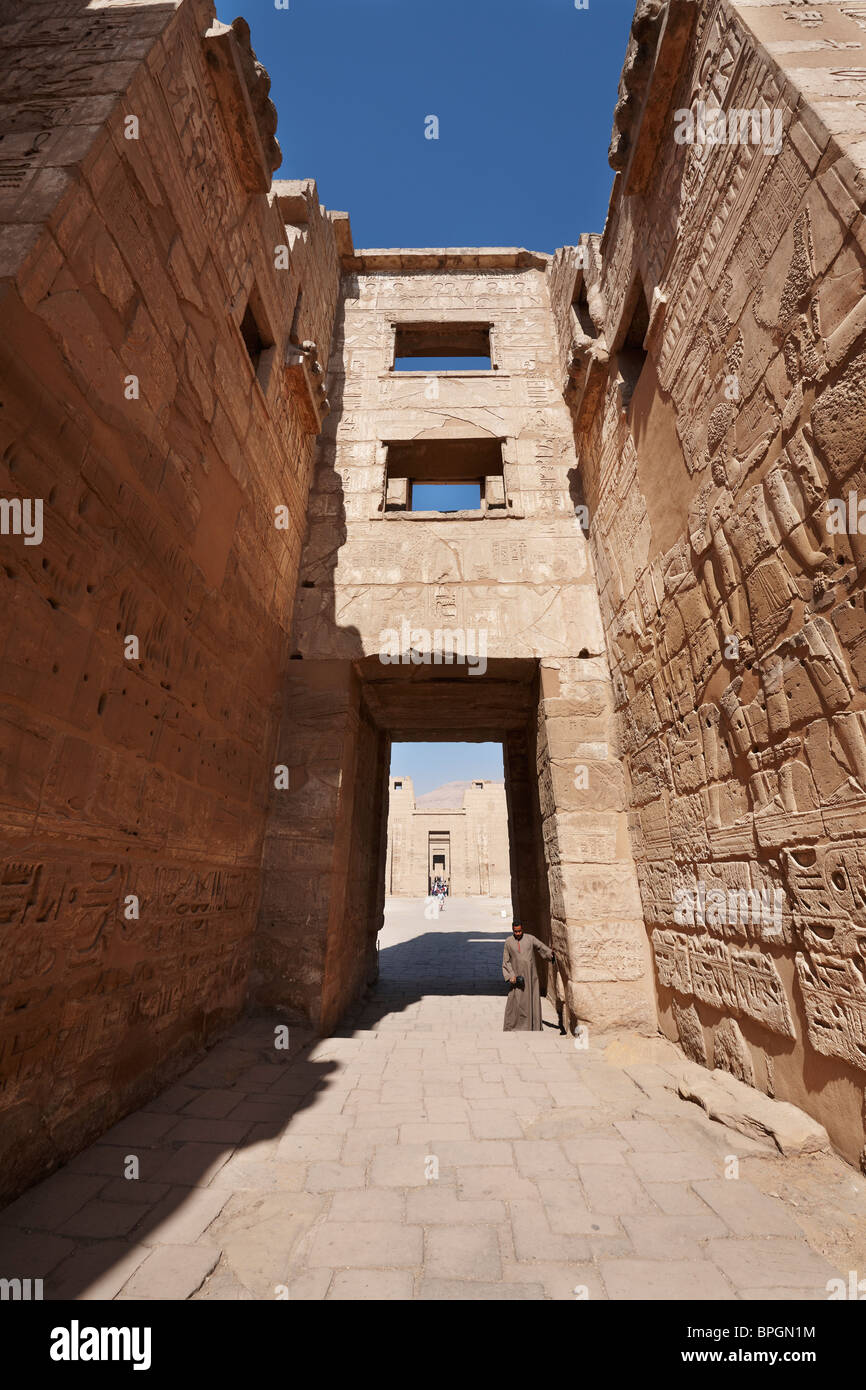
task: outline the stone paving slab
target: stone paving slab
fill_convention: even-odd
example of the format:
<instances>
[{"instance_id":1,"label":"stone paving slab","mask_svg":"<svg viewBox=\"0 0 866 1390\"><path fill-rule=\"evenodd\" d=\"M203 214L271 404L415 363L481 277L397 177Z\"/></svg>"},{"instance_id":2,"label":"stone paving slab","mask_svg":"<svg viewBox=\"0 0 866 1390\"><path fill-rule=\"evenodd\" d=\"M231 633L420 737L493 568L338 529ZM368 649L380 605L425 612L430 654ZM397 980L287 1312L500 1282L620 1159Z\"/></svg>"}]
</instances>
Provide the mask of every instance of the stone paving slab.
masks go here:
<instances>
[{"instance_id":1,"label":"stone paving slab","mask_svg":"<svg viewBox=\"0 0 866 1390\"><path fill-rule=\"evenodd\" d=\"M119 1300L185 1300L196 1292L219 1259L219 1251L198 1245L174 1245L161 1247L152 1251L126 1284L118 1296Z\"/></svg>"},{"instance_id":2,"label":"stone paving slab","mask_svg":"<svg viewBox=\"0 0 866 1390\"><path fill-rule=\"evenodd\" d=\"M425 921L420 903L391 903L381 941L381 984L328 1040L293 1028L288 1051L274 1050L274 1018L245 1019L198 1066L0 1214L0 1261L7 1276L43 1277L46 1298L360 1300L776 1300L827 1298L827 1281L866 1267L866 1182L832 1154L782 1160L769 1145L733 1133L675 1095L681 1055L667 1040L622 1033L581 1046L561 1034L546 1000L541 1033L503 1034L504 995L492 946L485 976L468 941L482 931L505 935L485 902L449 903L447 926ZM437 940L439 930L449 932L448 979ZM139 1179L124 1176L129 1155L139 1157ZM738 1155L739 1177L730 1178L730 1156ZM462 931L468 944L455 950L454 935Z\"/></svg>"}]
</instances>

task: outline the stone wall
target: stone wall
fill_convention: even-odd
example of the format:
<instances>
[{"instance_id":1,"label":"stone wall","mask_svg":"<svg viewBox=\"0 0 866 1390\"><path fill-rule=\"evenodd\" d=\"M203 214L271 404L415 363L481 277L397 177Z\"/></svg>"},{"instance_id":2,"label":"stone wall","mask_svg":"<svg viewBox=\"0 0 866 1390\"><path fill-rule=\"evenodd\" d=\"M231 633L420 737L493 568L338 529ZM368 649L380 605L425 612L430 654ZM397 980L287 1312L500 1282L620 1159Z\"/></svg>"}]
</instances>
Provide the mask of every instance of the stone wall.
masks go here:
<instances>
[{"instance_id":1,"label":"stone wall","mask_svg":"<svg viewBox=\"0 0 866 1390\"><path fill-rule=\"evenodd\" d=\"M267 838L255 997L291 1007L325 1027L320 1003L327 991L327 940L355 941L355 958L371 959L380 916L362 929L345 921L346 838L359 833L347 782L356 756L357 730L368 713L386 738L491 738L505 742L513 902L528 928L553 941L563 967L561 986L571 1022L650 1024L648 961L637 884L626 833L626 807L613 720L613 699L589 549L574 509L577 471L570 417L557 385L557 348L548 292L548 258L517 249L362 251L346 255L328 383L333 409L322 430L292 636L292 676L284 713L280 759L290 767L290 788L275 798ZM490 483L481 509L449 515L409 511L390 484L390 461L418 444L435 456L456 441L486 475L501 447L500 478ZM492 364L487 371L394 372L396 328L417 332L433 323L440 332L469 323L491 328ZM465 661L440 660L442 632L463 636ZM378 822L363 833L384 877L385 860ZM615 903L614 949L606 948L608 902Z\"/></svg>"},{"instance_id":2,"label":"stone wall","mask_svg":"<svg viewBox=\"0 0 866 1390\"><path fill-rule=\"evenodd\" d=\"M207 0L145 4L28 0L25 8L0 3L0 262L3 534L0 538L0 879L2 1195L35 1178L169 1079L251 999L330 1030L374 973L384 891L390 739L461 738L503 742L514 911L558 951L557 992L570 1025L653 1027L652 961L662 1025L688 1052L811 1110L852 1160L862 1148L866 1070L866 300L865 296L866 16L862 6L777 0L639 0L617 104L610 161L618 172L606 229L549 257L517 249L354 251L347 215L325 212L311 180L277 182L276 117L243 20L219 25ZM490 371L395 373L395 332L415 341L429 329L490 328ZM453 516L407 510L407 457L483 473L482 506ZM746 116L735 141L680 143L681 117L718 109ZM463 643L458 664L436 656L445 631Z\"/></svg>"},{"instance_id":3,"label":"stone wall","mask_svg":"<svg viewBox=\"0 0 866 1390\"><path fill-rule=\"evenodd\" d=\"M832 533L833 499L866 498L866 237L861 209L866 188L866 10L850 5L671 1L639 4L617 109L611 161L618 172L605 234L558 253L551 277L563 384L572 409L629 785L631 835L654 958L662 1026L693 1058L723 1067L814 1113L852 1161L862 1147L866 1069L866 623L864 531ZM780 112L782 136L759 144L676 142L677 112L705 109Z\"/></svg>"},{"instance_id":4,"label":"stone wall","mask_svg":"<svg viewBox=\"0 0 866 1390\"><path fill-rule=\"evenodd\" d=\"M265 75L254 65L243 21L226 31L206 3L100 6L53 1L17 6L2 31L0 246L2 496L43 500L44 542L4 534L0 556L0 838L2 1182L6 1192L71 1152L187 1065L196 1049L237 1014L245 998L265 823L316 427L297 375L311 354L288 341L316 340L326 361L339 281L336 229L307 184L269 184L279 157ZM241 328L252 301L263 341L255 370Z\"/></svg>"}]
</instances>

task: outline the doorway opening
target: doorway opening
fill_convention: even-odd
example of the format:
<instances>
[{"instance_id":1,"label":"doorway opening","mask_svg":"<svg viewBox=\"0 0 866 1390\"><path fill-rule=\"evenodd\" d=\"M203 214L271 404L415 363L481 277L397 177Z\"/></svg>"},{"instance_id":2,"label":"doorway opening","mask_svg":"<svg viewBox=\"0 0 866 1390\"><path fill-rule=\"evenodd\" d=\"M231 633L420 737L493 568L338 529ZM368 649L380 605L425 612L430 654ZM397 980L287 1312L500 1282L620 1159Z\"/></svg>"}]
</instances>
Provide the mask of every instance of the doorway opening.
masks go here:
<instances>
[{"instance_id":1,"label":"doorway opening","mask_svg":"<svg viewBox=\"0 0 866 1390\"><path fill-rule=\"evenodd\" d=\"M503 740L453 742L412 740L391 743L383 921L378 940L378 977L374 993L361 1016L370 1021L389 1015L423 1026L457 1027L460 1019L483 1031L501 1031L506 988L502 973L502 951L512 926L512 852L507 781L507 756Z\"/></svg>"},{"instance_id":2,"label":"doorway opening","mask_svg":"<svg viewBox=\"0 0 866 1390\"><path fill-rule=\"evenodd\" d=\"M428 893L432 892L434 885L441 883L447 886L450 884L450 831L434 832L430 831L428 835Z\"/></svg>"},{"instance_id":3,"label":"doorway opening","mask_svg":"<svg viewBox=\"0 0 866 1390\"><path fill-rule=\"evenodd\" d=\"M456 926L456 902L491 911L486 920L500 938L518 915L526 932L549 944L553 932L545 831L552 809L542 809L538 762L545 757L540 668L535 658L489 658L482 674L467 663L415 663L407 652L405 661L384 663L375 655L351 661L298 661L290 674L287 701L294 711L291 786L277 806L265 855L266 875L257 945L256 1002L291 1009L323 1033L331 1032L378 977L386 903L413 914L413 935L432 928L428 888L434 859L445 858L432 876L448 880L442 925ZM456 806L423 806L428 792L438 792L450 782L462 782ZM414 784L411 760L422 744L427 750L429 780ZM499 991L500 982L487 964L485 978ZM473 806L479 808L470 836L465 835ZM480 761L494 748L496 761ZM462 744L454 762L450 749Z\"/></svg>"},{"instance_id":4,"label":"doorway opening","mask_svg":"<svg viewBox=\"0 0 866 1390\"><path fill-rule=\"evenodd\" d=\"M427 743L419 741L392 744L391 755L385 897L428 896L438 888L451 897L492 897L510 900L511 885L508 816L502 743Z\"/></svg>"}]
</instances>

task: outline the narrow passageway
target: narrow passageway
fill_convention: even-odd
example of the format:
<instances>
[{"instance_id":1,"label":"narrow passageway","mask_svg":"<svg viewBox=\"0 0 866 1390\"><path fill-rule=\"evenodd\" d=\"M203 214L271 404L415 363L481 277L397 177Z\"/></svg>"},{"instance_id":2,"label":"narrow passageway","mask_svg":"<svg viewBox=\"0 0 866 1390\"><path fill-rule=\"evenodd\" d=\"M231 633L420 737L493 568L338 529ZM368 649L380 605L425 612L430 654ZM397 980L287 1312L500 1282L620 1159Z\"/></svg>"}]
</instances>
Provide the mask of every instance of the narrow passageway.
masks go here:
<instances>
[{"instance_id":1,"label":"narrow passageway","mask_svg":"<svg viewBox=\"0 0 866 1390\"><path fill-rule=\"evenodd\" d=\"M332 1038L317 1041L292 1028L289 1050L274 1048L276 1018L246 1020L177 1083L0 1214L0 1254L45 1281L45 1298L202 1299L827 1299L829 1282L864 1267L866 1181L830 1153L784 1160L771 1148L726 1129L675 1095L683 1058L669 1042L627 1034L581 1040L561 1035L549 1003L541 1033L502 1033L501 942L509 928L499 900L450 901L440 919L425 918L423 900L391 900L380 949L381 981ZM139 1179L124 1179L131 1155L139 1158Z\"/></svg>"}]
</instances>

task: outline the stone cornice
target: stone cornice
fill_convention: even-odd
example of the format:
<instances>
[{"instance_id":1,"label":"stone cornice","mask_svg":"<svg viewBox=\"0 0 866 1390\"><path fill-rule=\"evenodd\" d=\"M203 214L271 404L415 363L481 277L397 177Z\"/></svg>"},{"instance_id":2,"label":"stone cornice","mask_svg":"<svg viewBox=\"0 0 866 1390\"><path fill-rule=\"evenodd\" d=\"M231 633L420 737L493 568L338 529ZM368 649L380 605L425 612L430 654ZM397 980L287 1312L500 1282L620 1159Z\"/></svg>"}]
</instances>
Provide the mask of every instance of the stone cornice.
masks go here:
<instances>
[{"instance_id":1,"label":"stone cornice","mask_svg":"<svg viewBox=\"0 0 866 1390\"><path fill-rule=\"evenodd\" d=\"M523 248L483 248L468 248L358 249L353 254L342 257L342 268L345 273L403 272L448 270L514 270L533 269L546 270L552 259L551 255L529 251Z\"/></svg>"},{"instance_id":2,"label":"stone cornice","mask_svg":"<svg viewBox=\"0 0 866 1390\"><path fill-rule=\"evenodd\" d=\"M627 56L620 82L609 157L610 167L624 175L624 194L642 193L655 161L671 98L697 14L695 0L640 0L635 13Z\"/></svg>"},{"instance_id":3,"label":"stone cornice","mask_svg":"<svg viewBox=\"0 0 866 1390\"><path fill-rule=\"evenodd\" d=\"M249 25L239 17L229 26L216 20L203 38L205 54L227 130L234 145L238 169L246 189L249 193L268 192L272 174L280 165L282 157L275 135L277 123L276 110L269 98L270 78L251 48Z\"/></svg>"}]
</instances>

